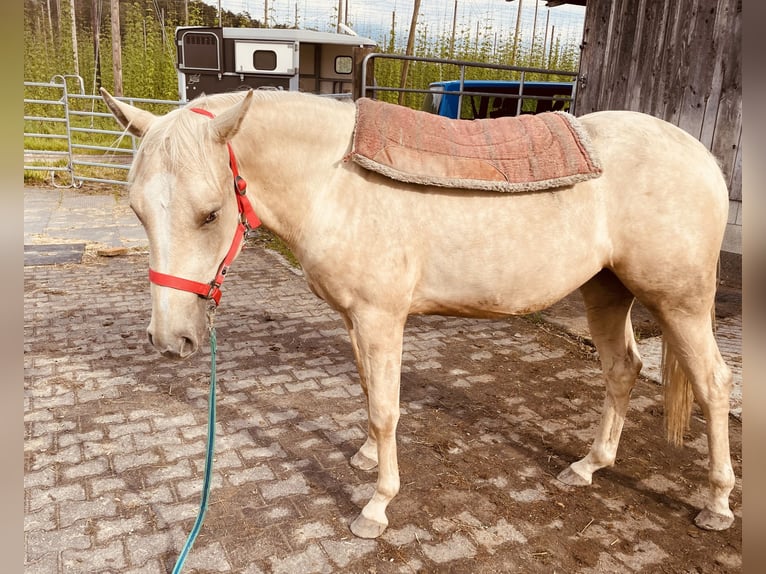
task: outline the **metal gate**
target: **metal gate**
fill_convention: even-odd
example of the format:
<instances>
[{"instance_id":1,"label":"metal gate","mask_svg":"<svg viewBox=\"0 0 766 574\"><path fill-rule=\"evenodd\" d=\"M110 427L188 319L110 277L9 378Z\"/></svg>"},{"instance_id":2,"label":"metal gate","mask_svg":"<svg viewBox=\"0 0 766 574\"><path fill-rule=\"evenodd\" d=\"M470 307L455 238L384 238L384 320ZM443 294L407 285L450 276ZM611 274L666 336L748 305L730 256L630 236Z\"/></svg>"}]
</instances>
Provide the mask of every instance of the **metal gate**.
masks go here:
<instances>
[{"instance_id":1,"label":"metal gate","mask_svg":"<svg viewBox=\"0 0 766 574\"><path fill-rule=\"evenodd\" d=\"M85 182L93 182L124 185L138 144L137 138L121 128L107 108L100 95L86 95L83 78L73 75L56 75L48 82L24 82L24 172L41 171L49 173L51 184L57 187L80 187ZM424 64L448 65L459 69L459 87L453 91L443 89L438 93L458 95L461 101L463 97L495 95L503 98L514 97L501 94L492 94L464 89L466 69L484 68L520 74L519 107L523 98L549 100L553 98L523 93L527 74L542 74L576 79L576 72L549 70L387 54L371 53L364 58L362 66L362 94L374 97L389 92L414 92L427 95L434 93L429 86L414 88L392 87L378 84L375 79L374 64L376 59L395 59ZM125 97L119 99L161 116L187 102L183 101ZM573 102L574 93L567 100Z\"/></svg>"},{"instance_id":2,"label":"metal gate","mask_svg":"<svg viewBox=\"0 0 766 574\"><path fill-rule=\"evenodd\" d=\"M362 97L384 98L393 94L419 94L425 97L432 95L436 89L440 95L457 96L457 111L461 110L464 97L494 97L502 99L511 99L515 101L516 115L522 113L522 100L567 102L569 113L574 114L575 92L577 86L578 72L573 71L476 62L462 60L382 53L368 53L362 61L361 88ZM375 62L397 62L400 67L411 64L432 67L441 76L445 70L451 70L454 75L444 79L455 80L448 82L437 82L456 86L453 90L432 86L407 87L388 85L382 82L376 74ZM500 77L509 79L514 77L514 92L490 91L467 88L469 72L478 71L496 73ZM564 97L545 95L524 88L534 83L533 77L543 83L555 81L570 83L570 93Z\"/></svg>"},{"instance_id":3,"label":"metal gate","mask_svg":"<svg viewBox=\"0 0 766 574\"><path fill-rule=\"evenodd\" d=\"M46 171L50 178L50 183L56 187L80 187L85 181L122 185L126 183L127 173L138 145L137 138L122 129L111 114L100 96L85 94L83 78L73 75L56 75L48 82L24 82L24 171ZM178 101L124 97L119 99L161 115L185 103Z\"/></svg>"}]
</instances>

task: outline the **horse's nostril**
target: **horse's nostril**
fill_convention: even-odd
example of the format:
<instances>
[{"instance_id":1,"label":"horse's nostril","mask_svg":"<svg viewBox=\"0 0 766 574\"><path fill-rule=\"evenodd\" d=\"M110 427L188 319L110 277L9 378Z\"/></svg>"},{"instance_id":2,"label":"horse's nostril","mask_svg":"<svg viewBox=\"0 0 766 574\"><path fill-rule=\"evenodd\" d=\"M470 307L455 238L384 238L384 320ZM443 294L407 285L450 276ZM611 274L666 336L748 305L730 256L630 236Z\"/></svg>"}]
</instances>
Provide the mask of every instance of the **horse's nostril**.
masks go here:
<instances>
[{"instance_id":1,"label":"horse's nostril","mask_svg":"<svg viewBox=\"0 0 766 574\"><path fill-rule=\"evenodd\" d=\"M185 357L190 355L194 353L196 349L196 345L192 339L188 337L183 337L180 352L180 357Z\"/></svg>"}]
</instances>

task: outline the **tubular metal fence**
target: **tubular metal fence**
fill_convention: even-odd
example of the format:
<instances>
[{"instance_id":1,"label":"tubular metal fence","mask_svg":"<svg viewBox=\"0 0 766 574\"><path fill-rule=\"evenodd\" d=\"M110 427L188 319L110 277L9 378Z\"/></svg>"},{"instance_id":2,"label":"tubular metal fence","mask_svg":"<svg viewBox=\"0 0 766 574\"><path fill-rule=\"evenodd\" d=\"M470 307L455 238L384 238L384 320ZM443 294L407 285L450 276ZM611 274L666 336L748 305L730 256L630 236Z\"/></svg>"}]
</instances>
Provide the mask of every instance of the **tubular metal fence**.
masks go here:
<instances>
[{"instance_id":1,"label":"tubular metal fence","mask_svg":"<svg viewBox=\"0 0 766 574\"><path fill-rule=\"evenodd\" d=\"M24 82L24 170L48 172L51 184L57 187L80 187L85 181L122 185L126 183L127 173L138 145L137 138L122 129L111 114L100 96L86 94L82 78L74 75L56 75L48 82ZM117 98L160 114L187 103L178 101L127 97Z\"/></svg>"},{"instance_id":2,"label":"tubular metal fence","mask_svg":"<svg viewBox=\"0 0 766 574\"><path fill-rule=\"evenodd\" d=\"M42 171L49 174L51 184L57 187L79 187L86 182L126 185L127 173L138 145L137 138L121 128L107 108L100 95L86 94L83 79L74 75L56 75L48 82L24 82L24 172ZM406 93L433 94L433 87L409 88L381 85L375 79L375 61L385 59L429 65L446 66L458 71L459 87L457 91L441 89L438 93L444 95L457 95L460 99L456 109L461 110L463 97L490 96L502 98L515 98L517 105L516 114L521 113L522 100L551 100L555 98L524 93L528 75L577 79L575 72L529 68L414 56L373 53L367 55L362 64L361 82L363 87L363 95L376 97L393 92ZM467 90L464 85L467 71L482 68L516 75L520 90L514 95ZM160 115L187 103L182 101L127 97L119 99ZM564 98L570 106L570 112L574 113L574 93ZM328 97L348 97L350 94L333 94Z\"/></svg>"},{"instance_id":3,"label":"tubular metal fence","mask_svg":"<svg viewBox=\"0 0 766 574\"><path fill-rule=\"evenodd\" d=\"M417 94L424 95L433 94L436 88L441 95L458 95L457 111L462 110L464 97L474 96L484 97L489 96L497 98L514 100L516 104L516 115L522 114L522 104L524 100L554 100L558 102L566 102L569 106L568 111L574 115L575 95L578 73L573 71L467 61L455 59L403 55L373 52L365 56L361 65L361 74L362 96L376 98L385 94ZM441 76L445 70L451 70L458 77L438 78L442 80L458 80L458 89L453 91L429 86L419 87L405 87L380 84L375 72L375 64L379 61L397 62L401 67L411 63L429 66ZM471 71L492 72L507 79L515 79L518 83L518 91L503 93L492 91L469 90L464 87ZM550 81L554 78L563 78L573 82L571 95L567 97L538 95L525 93L525 85L532 83L530 76L543 81Z\"/></svg>"}]
</instances>

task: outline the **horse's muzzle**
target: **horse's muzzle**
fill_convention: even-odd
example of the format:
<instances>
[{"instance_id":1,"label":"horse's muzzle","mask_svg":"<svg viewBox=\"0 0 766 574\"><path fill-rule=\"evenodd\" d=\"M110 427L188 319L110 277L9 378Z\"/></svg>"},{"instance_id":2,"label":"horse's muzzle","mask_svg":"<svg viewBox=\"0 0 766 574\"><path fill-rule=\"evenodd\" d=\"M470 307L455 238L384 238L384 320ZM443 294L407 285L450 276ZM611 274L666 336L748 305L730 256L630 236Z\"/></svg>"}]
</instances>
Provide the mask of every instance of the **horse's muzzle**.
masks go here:
<instances>
[{"instance_id":1,"label":"horse's muzzle","mask_svg":"<svg viewBox=\"0 0 766 574\"><path fill-rule=\"evenodd\" d=\"M189 357L195 353L198 349L198 345L196 341L193 337L183 335L170 338L170 341L163 341L155 336L149 327L147 334L149 341L159 352L163 357L173 359L184 359Z\"/></svg>"}]
</instances>

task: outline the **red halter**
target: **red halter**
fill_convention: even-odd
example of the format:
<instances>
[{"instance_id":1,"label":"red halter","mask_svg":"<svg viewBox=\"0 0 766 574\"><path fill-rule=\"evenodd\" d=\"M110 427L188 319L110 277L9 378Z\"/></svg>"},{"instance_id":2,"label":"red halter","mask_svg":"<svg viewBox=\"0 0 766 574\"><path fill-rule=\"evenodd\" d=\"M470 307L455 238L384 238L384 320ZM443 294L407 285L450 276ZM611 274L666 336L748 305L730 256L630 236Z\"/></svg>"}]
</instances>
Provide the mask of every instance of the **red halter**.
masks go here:
<instances>
[{"instance_id":1,"label":"red halter","mask_svg":"<svg viewBox=\"0 0 766 574\"><path fill-rule=\"evenodd\" d=\"M235 258L247 232L260 226L261 222L255 213L246 195L246 181L239 176L236 159L231 146L227 141L231 169L233 174L235 196L237 200L239 215L239 220L232 243L225 257L219 266L214 279L208 283L202 283L158 272L149 268L149 280L156 285L192 292L205 299L213 300L217 307L221 297L220 287L231 264ZM193 112L213 118L215 114L200 108L190 108Z\"/></svg>"}]
</instances>

